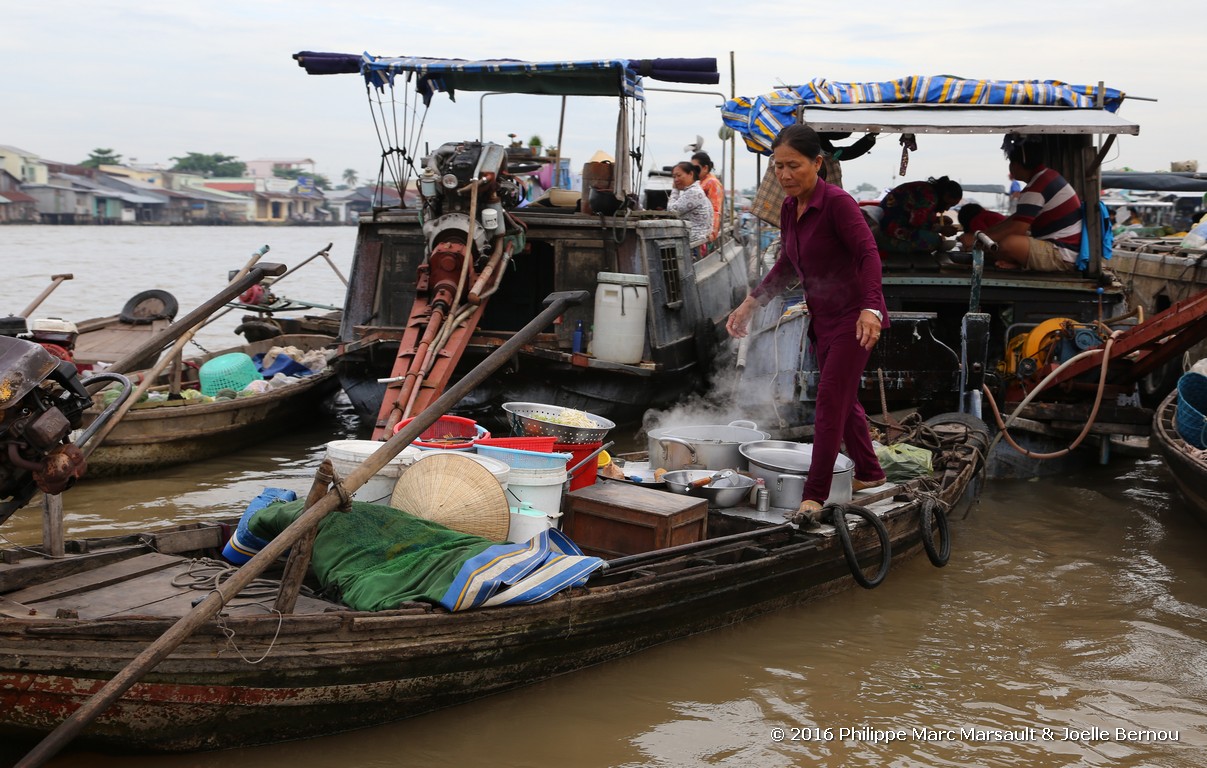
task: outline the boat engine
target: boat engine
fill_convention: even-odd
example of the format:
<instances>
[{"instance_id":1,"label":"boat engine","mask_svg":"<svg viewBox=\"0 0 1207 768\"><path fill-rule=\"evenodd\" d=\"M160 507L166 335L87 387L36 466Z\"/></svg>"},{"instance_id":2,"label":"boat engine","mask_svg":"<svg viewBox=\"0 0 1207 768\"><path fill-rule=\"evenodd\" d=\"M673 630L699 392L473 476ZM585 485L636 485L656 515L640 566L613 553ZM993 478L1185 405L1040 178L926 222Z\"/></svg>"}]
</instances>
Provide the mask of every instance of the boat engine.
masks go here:
<instances>
[{"instance_id":1,"label":"boat engine","mask_svg":"<svg viewBox=\"0 0 1207 768\"><path fill-rule=\"evenodd\" d=\"M523 191L517 181L506 173L507 159L505 148L497 144L476 142L450 142L442 145L426 159L419 180L419 190L423 200L425 216L424 230L430 253L442 242L453 240L466 243L469 232L469 216L475 216L474 245L478 257L490 255L497 239L506 233L506 210L516 207L523 199ZM475 181L477 185L476 195L473 188Z\"/></svg>"},{"instance_id":2,"label":"boat engine","mask_svg":"<svg viewBox=\"0 0 1207 768\"><path fill-rule=\"evenodd\" d=\"M1097 326L1078 322L1068 318L1052 318L1039 324L1030 330L1011 337L1007 345L1005 356L999 364L999 373L1007 380L1013 380L1029 384L1036 383L1062 363L1082 352L1102 345L1105 340Z\"/></svg>"},{"instance_id":3,"label":"boat engine","mask_svg":"<svg viewBox=\"0 0 1207 768\"><path fill-rule=\"evenodd\" d=\"M80 448L117 409L115 405L123 402L130 392L129 380L117 374L100 374L81 381L76 365L53 355L40 344L0 334L0 523L28 502L37 489L47 493L59 493L71 487L86 471L86 459ZM71 431L80 427L83 412L93 403L87 385L104 380L123 384L124 392L73 444L70 439Z\"/></svg>"}]
</instances>

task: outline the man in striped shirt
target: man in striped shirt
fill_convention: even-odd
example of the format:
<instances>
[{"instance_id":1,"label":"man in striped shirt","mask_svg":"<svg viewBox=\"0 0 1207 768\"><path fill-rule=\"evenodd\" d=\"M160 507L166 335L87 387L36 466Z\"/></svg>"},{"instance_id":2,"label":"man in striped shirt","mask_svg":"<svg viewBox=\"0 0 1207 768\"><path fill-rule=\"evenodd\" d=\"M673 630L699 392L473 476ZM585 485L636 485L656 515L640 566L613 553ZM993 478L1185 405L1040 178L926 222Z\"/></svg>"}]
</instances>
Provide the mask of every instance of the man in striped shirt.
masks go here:
<instances>
[{"instance_id":1,"label":"man in striped shirt","mask_svg":"<svg viewBox=\"0 0 1207 768\"><path fill-rule=\"evenodd\" d=\"M1083 224L1081 201L1073 189L1061 175L1044 165L1041 145L1035 142L1024 142L1015 146L1009 153L1009 170L1012 177L1027 183L1018 200L1015 212L1001 222L986 229L984 233L998 244L996 267L1003 269L1022 269L1038 271L1071 272L1075 270ZM960 236L961 243L967 249L973 245L973 233Z\"/></svg>"}]
</instances>

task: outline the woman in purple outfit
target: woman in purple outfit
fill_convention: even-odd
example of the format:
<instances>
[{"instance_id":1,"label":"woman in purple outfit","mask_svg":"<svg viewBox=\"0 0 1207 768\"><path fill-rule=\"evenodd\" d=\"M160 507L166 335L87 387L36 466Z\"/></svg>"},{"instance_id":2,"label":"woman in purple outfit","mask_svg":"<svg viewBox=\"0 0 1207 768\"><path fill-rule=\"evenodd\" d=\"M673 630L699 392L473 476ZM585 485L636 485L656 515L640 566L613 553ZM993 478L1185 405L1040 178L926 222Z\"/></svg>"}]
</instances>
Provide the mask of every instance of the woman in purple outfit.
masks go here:
<instances>
[{"instance_id":1,"label":"woman in purple outfit","mask_svg":"<svg viewBox=\"0 0 1207 768\"><path fill-rule=\"evenodd\" d=\"M881 263L875 240L855 200L839 188L828 184L817 176L822 163L822 148L815 130L797 123L783 129L772 144L774 172L787 195L781 207L781 254L776 264L727 320L727 332L736 339L747 335L749 320L756 306L763 306L799 277L805 291L810 317L808 336L814 345L820 374L815 410L815 430L812 457L800 512L815 520L829 492L835 462L842 442L855 466L854 490L882 485L886 478L872 447L864 411L857 398L860 377L888 317L881 286Z\"/></svg>"}]
</instances>

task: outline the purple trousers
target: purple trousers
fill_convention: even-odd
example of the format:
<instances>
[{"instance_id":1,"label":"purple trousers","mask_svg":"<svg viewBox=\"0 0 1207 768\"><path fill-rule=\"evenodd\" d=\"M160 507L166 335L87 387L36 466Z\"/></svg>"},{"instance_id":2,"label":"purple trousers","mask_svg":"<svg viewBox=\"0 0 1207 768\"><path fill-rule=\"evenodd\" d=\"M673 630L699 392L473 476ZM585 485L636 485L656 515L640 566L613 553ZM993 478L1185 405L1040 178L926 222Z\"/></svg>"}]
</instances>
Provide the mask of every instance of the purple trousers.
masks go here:
<instances>
[{"instance_id":1,"label":"purple trousers","mask_svg":"<svg viewBox=\"0 0 1207 768\"><path fill-rule=\"evenodd\" d=\"M815 346L818 368L820 373L814 420L815 428L811 462L802 498L823 503L828 496L835 463L841 444L845 443L847 455L853 460L855 478L866 481L882 480L885 475L876 458L867 426L866 414L857 397L860 378L870 357L870 351L861 348L855 336L854 322L839 324L845 327L826 333L814 326L817 339Z\"/></svg>"}]
</instances>

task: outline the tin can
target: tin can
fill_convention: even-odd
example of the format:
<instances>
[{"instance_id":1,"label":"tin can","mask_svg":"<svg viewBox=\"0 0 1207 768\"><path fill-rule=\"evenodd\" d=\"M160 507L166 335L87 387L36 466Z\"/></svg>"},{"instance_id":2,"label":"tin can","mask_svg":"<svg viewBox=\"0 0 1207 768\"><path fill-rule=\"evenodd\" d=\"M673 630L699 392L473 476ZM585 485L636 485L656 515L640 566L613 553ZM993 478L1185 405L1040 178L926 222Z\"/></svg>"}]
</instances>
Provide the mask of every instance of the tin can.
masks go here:
<instances>
[{"instance_id":1,"label":"tin can","mask_svg":"<svg viewBox=\"0 0 1207 768\"><path fill-rule=\"evenodd\" d=\"M756 509L760 512L767 512L770 506L769 499L769 492L760 481L756 493Z\"/></svg>"}]
</instances>

